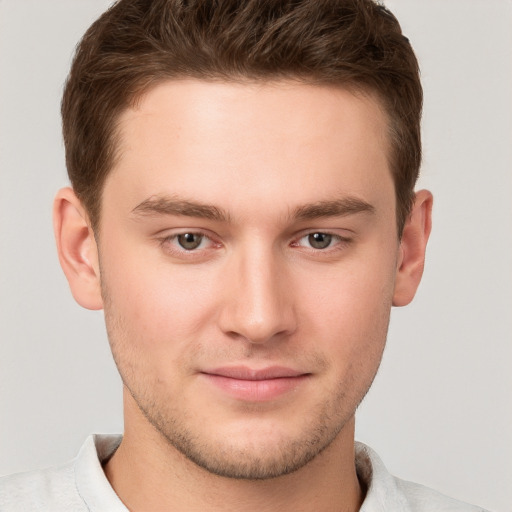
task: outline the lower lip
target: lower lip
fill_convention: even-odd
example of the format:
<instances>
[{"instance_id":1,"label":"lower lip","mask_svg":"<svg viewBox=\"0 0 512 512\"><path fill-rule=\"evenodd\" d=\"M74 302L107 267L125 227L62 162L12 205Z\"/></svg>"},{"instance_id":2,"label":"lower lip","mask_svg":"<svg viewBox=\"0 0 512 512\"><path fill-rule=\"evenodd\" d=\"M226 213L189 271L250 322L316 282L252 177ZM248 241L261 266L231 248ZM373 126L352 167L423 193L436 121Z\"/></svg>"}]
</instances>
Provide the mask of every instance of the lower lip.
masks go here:
<instances>
[{"instance_id":1,"label":"lower lip","mask_svg":"<svg viewBox=\"0 0 512 512\"><path fill-rule=\"evenodd\" d=\"M307 379L308 375L302 375L295 377L288 377L259 380L244 380L217 375L207 374L201 374L205 377L215 386L231 396L240 400L256 402L262 402L271 400L295 389Z\"/></svg>"}]
</instances>

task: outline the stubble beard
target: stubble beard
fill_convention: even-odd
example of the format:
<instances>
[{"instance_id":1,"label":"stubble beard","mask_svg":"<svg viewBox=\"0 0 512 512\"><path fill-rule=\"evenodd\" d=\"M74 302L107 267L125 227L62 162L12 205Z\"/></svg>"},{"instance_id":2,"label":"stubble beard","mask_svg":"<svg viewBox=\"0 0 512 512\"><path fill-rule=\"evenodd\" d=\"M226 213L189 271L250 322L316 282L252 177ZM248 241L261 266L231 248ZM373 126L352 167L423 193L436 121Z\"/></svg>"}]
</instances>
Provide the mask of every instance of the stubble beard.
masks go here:
<instances>
[{"instance_id":1,"label":"stubble beard","mask_svg":"<svg viewBox=\"0 0 512 512\"><path fill-rule=\"evenodd\" d=\"M306 423L297 436L292 439L283 438L273 442L271 446L257 446L248 439L246 446L239 446L230 442L228 435L216 440L203 435L195 435L180 415L157 403L148 396L137 394L124 383L137 406L146 419L170 446L174 448L194 464L212 474L223 477L242 480L267 480L293 473L306 465L327 448L336 438L351 417L340 421L332 418L327 411L334 405L318 407L319 411L311 411L312 421Z\"/></svg>"},{"instance_id":2,"label":"stubble beard","mask_svg":"<svg viewBox=\"0 0 512 512\"><path fill-rule=\"evenodd\" d=\"M309 411L309 418L294 438L281 438L263 446L252 443L250 438L244 446L230 442L229 435L217 438L206 435L205 431L197 432L187 422L186 417L168 406L173 398L162 399L151 395L152 384L140 389L133 386L131 379L125 378L131 373L120 367L116 354L113 350L124 384L143 416L167 444L197 466L211 474L232 479L245 480L268 480L292 473L304 467L330 446L353 416L352 407L346 412L339 411L339 404L351 402L341 390L327 403L319 404L315 410Z\"/></svg>"},{"instance_id":3,"label":"stubble beard","mask_svg":"<svg viewBox=\"0 0 512 512\"><path fill-rule=\"evenodd\" d=\"M259 446L250 439L242 446L230 442L229 436L209 437L202 432L195 432L187 422L186 414L172 407L172 397L158 392L158 383L140 369L138 358L129 345L130 338L121 317L115 314L112 304L104 290L104 308L108 335L114 359L124 384L143 416L169 446L176 450L197 466L212 474L227 478L243 480L264 480L276 478L292 473L304 467L330 446L353 416L357 407L368 391L377 371L380 358L361 395L347 394L347 390L353 392L353 386L346 382L333 393L330 399L324 401L308 412L308 418L304 418L304 425L293 438L282 438L273 442L272 445Z\"/></svg>"}]
</instances>

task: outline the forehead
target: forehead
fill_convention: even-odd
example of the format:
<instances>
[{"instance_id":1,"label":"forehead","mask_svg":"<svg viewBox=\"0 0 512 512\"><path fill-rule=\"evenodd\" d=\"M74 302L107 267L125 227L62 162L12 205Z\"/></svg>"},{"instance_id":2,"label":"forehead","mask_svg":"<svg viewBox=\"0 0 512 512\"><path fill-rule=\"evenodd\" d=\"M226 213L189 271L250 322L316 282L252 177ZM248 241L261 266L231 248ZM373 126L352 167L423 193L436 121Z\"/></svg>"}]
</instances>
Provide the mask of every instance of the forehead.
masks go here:
<instances>
[{"instance_id":1,"label":"forehead","mask_svg":"<svg viewBox=\"0 0 512 512\"><path fill-rule=\"evenodd\" d=\"M124 111L119 120L119 157L106 183L106 194L110 182L115 182L117 190L123 192L125 200L135 205L147 197L165 194L189 196L213 204L220 200L228 208L244 202L248 193L261 201L260 205L290 202L298 203L326 199L322 196L339 194L363 197L390 188L391 178L388 161L387 119L378 100L370 95L357 94L340 88L288 82L232 83L184 80L161 82L145 94L136 105Z\"/></svg>"}]
</instances>

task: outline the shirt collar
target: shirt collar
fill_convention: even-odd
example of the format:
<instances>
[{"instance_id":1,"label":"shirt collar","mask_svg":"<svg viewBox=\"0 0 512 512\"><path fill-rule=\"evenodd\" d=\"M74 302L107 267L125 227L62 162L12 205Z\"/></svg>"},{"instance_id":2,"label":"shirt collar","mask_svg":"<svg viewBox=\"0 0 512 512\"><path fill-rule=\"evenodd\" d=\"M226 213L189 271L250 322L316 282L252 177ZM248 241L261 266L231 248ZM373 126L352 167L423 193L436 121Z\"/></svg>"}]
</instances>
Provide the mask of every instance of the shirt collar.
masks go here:
<instances>
[{"instance_id":1,"label":"shirt collar","mask_svg":"<svg viewBox=\"0 0 512 512\"><path fill-rule=\"evenodd\" d=\"M129 512L114 491L104 473L102 466L113 454L118 447L122 439L122 435L106 435L96 434L87 438L75 461L75 479L77 490L91 512L98 512L107 510L111 512ZM369 447L357 441L355 447L357 476L366 489L366 496L359 512L387 512L391 510L395 512L409 512L410 510L405 497L398 487L395 478L390 474L377 454Z\"/></svg>"}]
</instances>

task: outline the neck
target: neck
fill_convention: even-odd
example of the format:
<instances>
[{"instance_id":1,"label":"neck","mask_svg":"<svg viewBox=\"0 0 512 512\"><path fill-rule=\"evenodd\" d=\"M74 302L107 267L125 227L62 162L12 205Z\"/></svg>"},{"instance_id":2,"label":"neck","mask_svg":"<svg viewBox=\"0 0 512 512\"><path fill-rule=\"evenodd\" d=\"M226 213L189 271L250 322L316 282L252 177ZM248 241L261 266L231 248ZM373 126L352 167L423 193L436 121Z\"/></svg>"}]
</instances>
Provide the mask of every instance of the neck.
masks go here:
<instances>
[{"instance_id":1,"label":"neck","mask_svg":"<svg viewBox=\"0 0 512 512\"><path fill-rule=\"evenodd\" d=\"M114 455L105 466L105 473L113 488L131 512L141 512L145 510L207 510L211 512L222 512L240 509L249 512L277 511L281 512L312 511L353 512L358 511L364 497L356 475L354 449L354 419L352 419L326 449L302 468L290 474L266 480L241 480L217 476L194 464L172 446L151 426L144 428L136 422L127 422L122 443Z\"/></svg>"}]
</instances>

